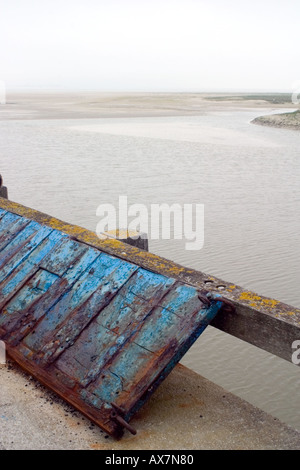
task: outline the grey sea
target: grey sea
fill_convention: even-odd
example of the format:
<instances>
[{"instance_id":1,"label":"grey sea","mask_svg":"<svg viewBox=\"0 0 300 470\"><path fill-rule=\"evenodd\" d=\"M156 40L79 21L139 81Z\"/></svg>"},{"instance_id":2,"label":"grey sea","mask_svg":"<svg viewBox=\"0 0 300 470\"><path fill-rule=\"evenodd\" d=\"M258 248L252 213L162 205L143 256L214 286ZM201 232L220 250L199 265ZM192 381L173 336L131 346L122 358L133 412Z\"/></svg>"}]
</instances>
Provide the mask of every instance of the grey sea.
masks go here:
<instances>
[{"instance_id":1,"label":"grey sea","mask_svg":"<svg viewBox=\"0 0 300 470\"><path fill-rule=\"evenodd\" d=\"M150 240L150 251L180 263L298 307L300 306L299 271L300 252L300 133L296 131L263 127L251 124L251 120L268 110L243 109L208 112L198 116L133 117L127 118L18 120L0 121L0 171L9 190L10 199L95 231L98 220L95 209L102 203L118 204L119 195L127 195L129 204L140 203L149 207L152 203L182 204L186 203L205 204L204 245L200 251L185 250L185 240ZM232 392L294 427L300 429L300 372L298 367L215 329L209 326L184 358L182 363Z\"/></svg>"}]
</instances>

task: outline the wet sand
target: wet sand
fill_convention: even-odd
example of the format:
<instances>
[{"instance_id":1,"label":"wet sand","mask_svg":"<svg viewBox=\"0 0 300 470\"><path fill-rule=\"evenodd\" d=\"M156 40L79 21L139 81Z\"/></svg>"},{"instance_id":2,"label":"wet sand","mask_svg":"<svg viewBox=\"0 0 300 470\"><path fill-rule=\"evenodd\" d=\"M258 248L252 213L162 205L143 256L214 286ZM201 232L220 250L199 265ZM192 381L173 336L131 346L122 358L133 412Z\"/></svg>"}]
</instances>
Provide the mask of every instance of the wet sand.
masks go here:
<instances>
[{"instance_id":1,"label":"wet sand","mask_svg":"<svg viewBox=\"0 0 300 470\"><path fill-rule=\"evenodd\" d=\"M295 107L292 103L276 104L264 100L252 99L243 100L242 95L235 94L189 93L101 93L97 92L59 93L40 93L7 93L6 105L0 105L0 120L64 119L130 117L143 117L193 115L202 115L208 112L239 109L237 110L257 108L276 110L283 108Z\"/></svg>"}]
</instances>

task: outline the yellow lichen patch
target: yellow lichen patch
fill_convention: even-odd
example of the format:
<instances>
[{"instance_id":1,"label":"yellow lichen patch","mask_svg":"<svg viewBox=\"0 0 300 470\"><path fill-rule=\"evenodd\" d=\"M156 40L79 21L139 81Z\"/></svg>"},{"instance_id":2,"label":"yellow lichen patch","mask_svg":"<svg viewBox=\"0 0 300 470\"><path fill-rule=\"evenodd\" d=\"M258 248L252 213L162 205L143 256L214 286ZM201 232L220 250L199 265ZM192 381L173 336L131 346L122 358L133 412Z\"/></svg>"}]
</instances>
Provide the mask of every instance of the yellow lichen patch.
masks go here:
<instances>
[{"instance_id":1,"label":"yellow lichen patch","mask_svg":"<svg viewBox=\"0 0 300 470\"><path fill-rule=\"evenodd\" d=\"M232 292L235 288L236 290L236 285L232 284L228 286L227 285L226 290L228 292Z\"/></svg>"},{"instance_id":2,"label":"yellow lichen patch","mask_svg":"<svg viewBox=\"0 0 300 470\"><path fill-rule=\"evenodd\" d=\"M249 305L253 307L260 307L269 308L271 309L275 307L279 304L279 301L272 299L267 298L263 298L249 291L245 291L240 294L240 300L244 300L249 301Z\"/></svg>"},{"instance_id":3,"label":"yellow lichen patch","mask_svg":"<svg viewBox=\"0 0 300 470\"><path fill-rule=\"evenodd\" d=\"M261 301L262 299L261 297L249 291L245 292L242 292L240 295L240 300L257 301Z\"/></svg>"},{"instance_id":4,"label":"yellow lichen patch","mask_svg":"<svg viewBox=\"0 0 300 470\"><path fill-rule=\"evenodd\" d=\"M279 304L279 301L272 299L262 299L261 303L262 303L263 306L273 308L278 304Z\"/></svg>"}]
</instances>

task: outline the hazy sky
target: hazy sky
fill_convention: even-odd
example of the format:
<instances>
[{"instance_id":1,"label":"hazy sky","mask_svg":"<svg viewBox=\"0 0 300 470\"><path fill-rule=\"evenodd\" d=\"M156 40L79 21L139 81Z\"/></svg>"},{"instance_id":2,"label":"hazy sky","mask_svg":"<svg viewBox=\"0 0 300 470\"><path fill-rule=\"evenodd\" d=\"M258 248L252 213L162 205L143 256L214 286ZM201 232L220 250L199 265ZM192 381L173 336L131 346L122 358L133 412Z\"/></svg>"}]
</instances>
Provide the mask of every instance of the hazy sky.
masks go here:
<instances>
[{"instance_id":1,"label":"hazy sky","mask_svg":"<svg viewBox=\"0 0 300 470\"><path fill-rule=\"evenodd\" d=\"M300 56L299 52L300 28L300 0L294 0L139 0L0 0L0 80L4 80L8 89L25 88L87 89L109 91L178 91L237 90L292 90L294 82L300 81Z\"/></svg>"}]
</instances>

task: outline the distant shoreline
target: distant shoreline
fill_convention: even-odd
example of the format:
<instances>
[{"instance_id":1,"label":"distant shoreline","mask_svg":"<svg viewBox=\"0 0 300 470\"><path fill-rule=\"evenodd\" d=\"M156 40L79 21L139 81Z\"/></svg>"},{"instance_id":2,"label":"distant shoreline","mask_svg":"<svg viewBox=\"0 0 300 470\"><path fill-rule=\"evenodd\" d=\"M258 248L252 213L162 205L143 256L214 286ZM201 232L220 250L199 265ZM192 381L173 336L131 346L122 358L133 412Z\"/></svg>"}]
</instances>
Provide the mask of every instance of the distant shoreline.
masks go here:
<instances>
[{"instance_id":1,"label":"distant shoreline","mask_svg":"<svg viewBox=\"0 0 300 470\"><path fill-rule=\"evenodd\" d=\"M288 129L295 130L300 130L300 109L290 113L287 113L268 115L258 117L251 121L251 123L259 125L272 127Z\"/></svg>"},{"instance_id":2,"label":"distant shoreline","mask_svg":"<svg viewBox=\"0 0 300 470\"><path fill-rule=\"evenodd\" d=\"M0 120L29 120L52 119L123 118L186 116L197 116L213 112L243 110L260 110L262 114L268 111L279 111L282 107L285 111L288 107L294 107L291 101L291 94L253 94L205 93L103 93L99 92L41 93L34 93L7 93L7 104L0 106Z\"/></svg>"}]
</instances>

